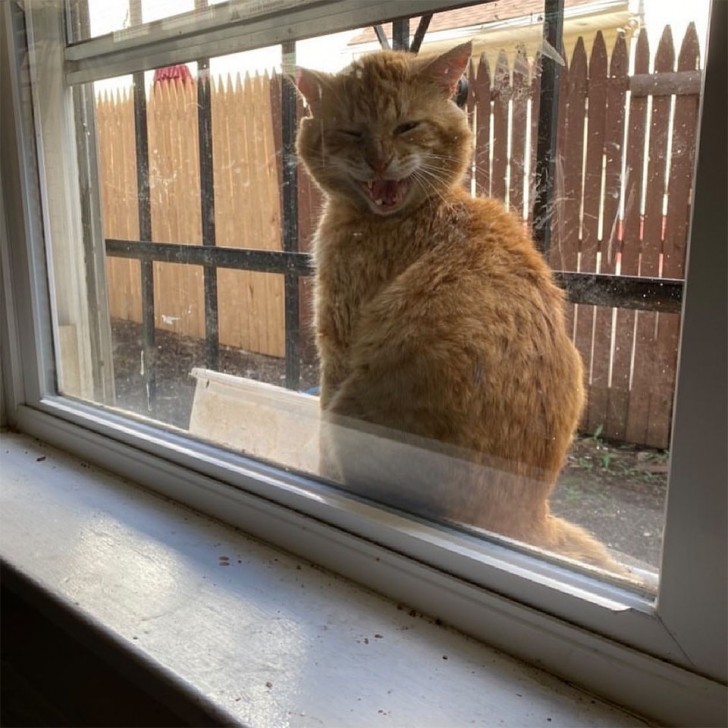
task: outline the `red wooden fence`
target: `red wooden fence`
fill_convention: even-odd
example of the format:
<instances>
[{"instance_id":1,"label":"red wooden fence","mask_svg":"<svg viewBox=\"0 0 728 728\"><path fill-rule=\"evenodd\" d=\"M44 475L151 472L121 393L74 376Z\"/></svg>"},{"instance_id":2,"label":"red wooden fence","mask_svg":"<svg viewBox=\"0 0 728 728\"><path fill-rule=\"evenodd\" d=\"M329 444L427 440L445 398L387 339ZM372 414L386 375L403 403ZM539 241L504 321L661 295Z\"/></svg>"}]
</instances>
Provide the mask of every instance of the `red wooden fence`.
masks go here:
<instances>
[{"instance_id":1,"label":"red wooden fence","mask_svg":"<svg viewBox=\"0 0 728 728\"><path fill-rule=\"evenodd\" d=\"M652 62L646 32L639 34L634 49L633 70L629 72L629 50L624 38L619 37L610 53L598 32L588 58L582 38L562 71L557 149L556 198L551 212L554 234L548 262L557 270L683 279L699 97L699 42L692 24L683 39L676 62L670 27L665 28ZM679 315L613 308L608 300L601 306L568 304L568 326L586 365L589 401L581 427L586 432L599 432L611 438L663 448L668 447L680 320ZM492 70L484 57L471 67L468 109L475 134L473 192L500 198L528 224L533 203L539 68L518 54L511 68L502 52Z\"/></svg>"}]
</instances>

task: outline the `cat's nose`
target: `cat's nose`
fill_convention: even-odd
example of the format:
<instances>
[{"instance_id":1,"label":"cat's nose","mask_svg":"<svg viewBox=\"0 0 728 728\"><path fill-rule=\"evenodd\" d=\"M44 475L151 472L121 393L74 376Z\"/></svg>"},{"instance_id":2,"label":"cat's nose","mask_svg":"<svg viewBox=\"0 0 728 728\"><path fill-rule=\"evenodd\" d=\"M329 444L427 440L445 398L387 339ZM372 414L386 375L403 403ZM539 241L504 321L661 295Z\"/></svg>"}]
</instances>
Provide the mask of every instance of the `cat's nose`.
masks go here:
<instances>
[{"instance_id":1,"label":"cat's nose","mask_svg":"<svg viewBox=\"0 0 728 728\"><path fill-rule=\"evenodd\" d=\"M386 159L383 157L378 157L371 161L369 163L375 173L379 176L383 176L389 167L393 159L393 155Z\"/></svg>"}]
</instances>

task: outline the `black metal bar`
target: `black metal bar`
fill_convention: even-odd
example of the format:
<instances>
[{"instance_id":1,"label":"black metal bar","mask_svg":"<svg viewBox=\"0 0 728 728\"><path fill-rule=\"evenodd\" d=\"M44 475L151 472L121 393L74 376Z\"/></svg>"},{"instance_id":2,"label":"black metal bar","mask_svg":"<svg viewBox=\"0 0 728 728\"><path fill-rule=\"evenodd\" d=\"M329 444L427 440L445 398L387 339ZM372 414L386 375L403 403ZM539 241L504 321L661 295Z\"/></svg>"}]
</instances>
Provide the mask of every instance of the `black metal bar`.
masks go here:
<instances>
[{"instance_id":1,"label":"black metal bar","mask_svg":"<svg viewBox=\"0 0 728 728\"><path fill-rule=\"evenodd\" d=\"M555 185L556 148L558 123L560 67L557 61L545 54L541 54L541 63L540 98L536 166L536 193L533 208L533 233L537 245L544 255L548 254L551 242L552 229L551 224ZM561 52L563 25L564 0L545 0L544 19L544 41L557 51Z\"/></svg>"},{"instance_id":2,"label":"black metal bar","mask_svg":"<svg viewBox=\"0 0 728 728\"><path fill-rule=\"evenodd\" d=\"M204 246L216 246L216 240L212 126L211 99L209 72L209 59L205 58L197 61L198 73L197 87L198 107L198 128L202 241ZM204 271L204 302L206 353L206 364L209 369L215 370L219 369L219 326L217 272L214 267L206 267Z\"/></svg>"},{"instance_id":3,"label":"black metal bar","mask_svg":"<svg viewBox=\"0 0 728 728\"><path fill-rule=\"evenodd\" d=\"M409 50L414 54L418 53L432 18L434 14L430 13L421 17L419 23Z\"/></svg>"},{"instance_id":4,"label":"black metal bar","mask_svg":"<svg viewBox=\"0 0 728 728\"><path fill-rule=\"evenodd\" d=\"M209 71L209 58L199 58L197 62L198 137L200 186L201 224L202 242L204 246L216 246L215 209L211 99ZM206 357L207 369L219 370L219 319L217 273L215 268L206 267L203 272ZM208 8L208 0L195 0L194 7L198 12Z\"/></svg>"},{"instance_id":5,"label":"black metal bar","mask_svg":"<svg viewBox=\"0 0 728 728\"><path fill-rule=\"evenodd\" d=\"M150 193L147 110L144 72L140 71L133 74L133 102L134 114L139 236L142 241L152 241L152 233ZM156 405L156 352L155 329L154 273L152 261L140 261L140 268L142 309L142 363L148 410L153 413ZM132 27L142 25L142 13L141 0L129 0L129 19Z\"/></svg>"},{"instance_id":6,"label":"black metal bar","mask_svg":"<svg viewBox=\"0 0 728 728\"><path fill-rule=\"evenodd\" d=\"M220 246L211 247L173 243L155 243L131 241L116 239L106 239L106 254L113 257L221 268L303 276L311 275L315 272L310 254L291 251L261 250Z\"/></svg>"},{"instance_id":7,"label":"black metal bar","mask_svg":"<svg viewBox=\"0 0 728 728\"><path fill-rule=\"evenodd\" d=\"M554 273L557 284L566 290L568 299L574 303L669 313L680 313L682 309L683 280L674 279L647 278L632 276L622 276L559 271Z\"/></svg>"},{"instance_id":8,"label":"black metal bar","mask_svg":"<svg viewBox=\"0 0 728 728\"><path fill-rule=\"evenodd\" d=\"M312 258L308 253L221 247L211 247L168 243L153 243L112 239L106 239L106 251L108 256L171 263L175 263L284 274L297 277L314 275L315 270ZM554 274L557 284L566 290L569 300L576 303L670 313L680 313L684 285L682 280L673 279L557 271Z\"/></svg>"},{"instance_id":9,"label":"black metal bar","mask_svg":"<svg viewBox=\"0 0 728 728\"><path fill-rule=\"evenodd\" d=\"M283 237L283 249L288 253L298 251L298 186L297 181L298 169L295 144L297 121L297 98L293 84L283 83L281 87L282 139L282 163ZM298 389L300 380L300 290L298 276L287 272L284 280L285 332L285 354L286 386L290 389ZM295 40L282 43L282 55L293 65L295 61Z\"/></svg>"},{"instance_id":10,"label":"black metal bar","mask_svg":"<svg viewBox=\"0 0 728 728\"><path fill-rule=\"evenodd\" d=\"M391 49L391 47L384 31L381 24L376 24L372 26L382 49L389 50Z\"/></svg>"},{"instance_id":11,"label":"black metal bar","mask_svg":"<svg viewBox=\"0 0 728 728\"><path fill-rule=\"evenodd\" d=\"M139 233L141 241L151 241L152 237L149 173L149 155L145 82L143 71L133 74L133 93L135 132ZM142 340L143 374L146 392L148 409L153 412L156 399L156 352L155 329L154 273L152 261L141 261L140 266L142 309Z\"/></svg>"},{"instance_id":12,"label":"black metal bar","mask_svg":"<svg viewBox=\"0 0 728 728\"><path fill-rule=\"evenodd\" d=\"M409 51L409 18L401 18L393 21L393 50Z\"/></svg>"}]
</instances>

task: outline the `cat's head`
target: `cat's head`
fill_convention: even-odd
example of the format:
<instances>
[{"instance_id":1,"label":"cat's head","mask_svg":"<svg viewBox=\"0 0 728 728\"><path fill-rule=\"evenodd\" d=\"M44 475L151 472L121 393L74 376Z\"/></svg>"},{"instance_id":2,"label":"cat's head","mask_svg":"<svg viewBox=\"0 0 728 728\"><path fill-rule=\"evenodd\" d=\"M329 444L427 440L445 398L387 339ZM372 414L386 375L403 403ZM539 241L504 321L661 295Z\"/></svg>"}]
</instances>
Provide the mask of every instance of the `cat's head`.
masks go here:
<instances>
[{"instance_id":1,"label":"cat's head","mask_svg":"<svg viewBox=\"0 0 728 728\"><path fill-rule=\"evenodd\" d=\"M310 115L301 122L297 145L299 155L316 181L328 195L348 201L360 209L381 216L395 215L412 209L428 198L441 196L444 191L460 182L471 155L471 136L465 115L450 98L469 62L472 44L465 43L437 57L419 57L404 52L382 51L362 57L335 75L298 68L295 84L307 103Z\"/></svg>"}]
</instances>

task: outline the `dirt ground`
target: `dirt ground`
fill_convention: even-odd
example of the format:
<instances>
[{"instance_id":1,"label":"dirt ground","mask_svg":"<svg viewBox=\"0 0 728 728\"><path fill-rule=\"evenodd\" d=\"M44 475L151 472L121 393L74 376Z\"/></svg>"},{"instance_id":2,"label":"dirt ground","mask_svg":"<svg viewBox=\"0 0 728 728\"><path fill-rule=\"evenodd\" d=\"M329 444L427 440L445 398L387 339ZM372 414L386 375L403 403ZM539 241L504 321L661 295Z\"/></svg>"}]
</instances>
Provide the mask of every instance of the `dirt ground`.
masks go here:
<instances>
[{"instance_id":1,"label":"dirt ground","mask_svg":"<svg viewBox=\"0 0 728 728\"><path fill-rule=\"evenodd\" d=\"M621 443L610 443L593 436L580 436L574 442L552 500L552 511L584 526L611 548L628 555L653 567L658 567L661 549L667 484L668 452Z\"/></svg>"},{"instance_id":2,"label":"dirt ground","mask_svg":"<svg viewBox=\"0 0 728 728\"><path fill-rule=\"evenodd\" d=\"M621 443L607 442L597 434L589 436L579 436L572 447L552 501L552 511L585 527L611 548L651 567L659 567L667 484L668 452ZM148 409L142 372L140 326L127 322L115 322L112 328L117 404L122 408L186 430L188 426L195 384L190 374L192 367L205 367L204 344L197 340L157 330L157 395L153 410ZM221 346L219 369L224 372L280 385L285 382L284 365L280 359ZM318 368L314 362L301 361L301 391L307 391L318 384Z\"/></svg>"}]
</instances>

